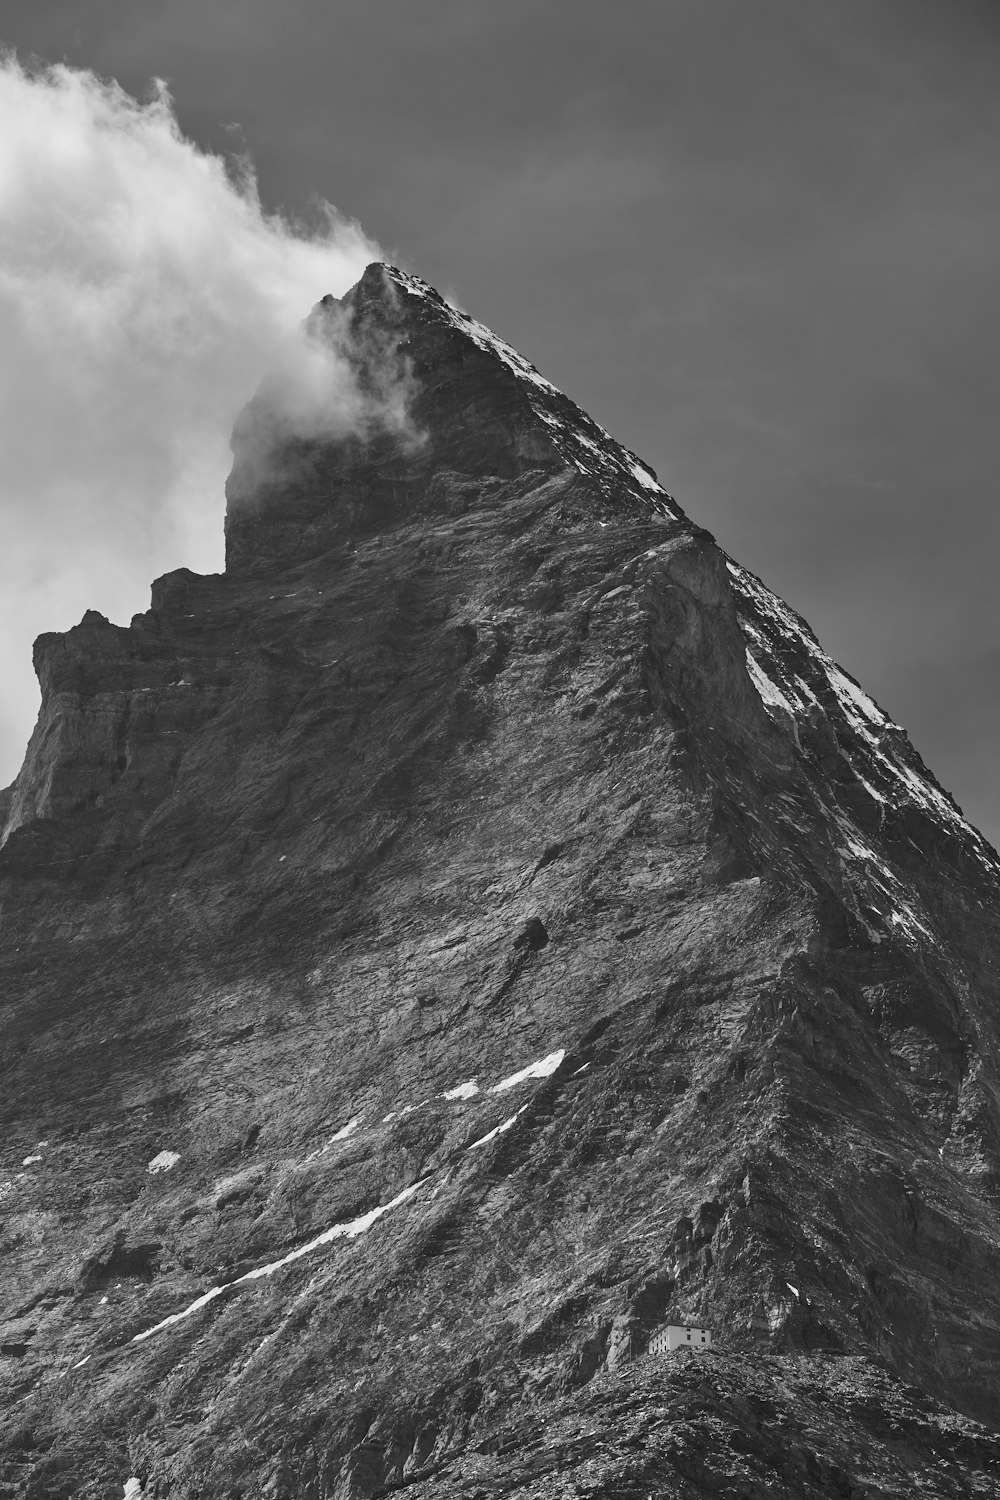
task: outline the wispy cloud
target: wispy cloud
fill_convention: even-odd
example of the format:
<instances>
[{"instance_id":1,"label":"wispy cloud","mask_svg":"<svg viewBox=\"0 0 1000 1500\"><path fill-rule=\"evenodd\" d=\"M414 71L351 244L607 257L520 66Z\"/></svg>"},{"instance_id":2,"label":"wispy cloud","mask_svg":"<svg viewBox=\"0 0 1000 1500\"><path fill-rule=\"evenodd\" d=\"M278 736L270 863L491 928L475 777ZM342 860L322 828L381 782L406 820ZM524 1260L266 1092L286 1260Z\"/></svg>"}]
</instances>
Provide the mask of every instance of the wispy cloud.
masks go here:
<instances>
[{"instance_id":1,"label":"wispy cloud","mask_svg":"<svg viewBox=\"0 0 1000 1500\"><path fill-rule=\"evenodd\" d=\"M327 293L340 295L381 252L359 227L328 208L319 227L308 230L263 211L250 164L227 162L184 139L163 85L144 103L88 72L62 66L32 71L10 55L0 59L0 491L5 542L0 554L0 786L16 772L38 699L30 666L30 639L41 630L67 628L90 606L123 621L147 604L150 578L174 566L221 567L225 480L232 423L268 368L289 363L292 337L311 306ZM316 351L300 379L309 402L351 394L327 355Z\"/></svg>"}]
</instances>

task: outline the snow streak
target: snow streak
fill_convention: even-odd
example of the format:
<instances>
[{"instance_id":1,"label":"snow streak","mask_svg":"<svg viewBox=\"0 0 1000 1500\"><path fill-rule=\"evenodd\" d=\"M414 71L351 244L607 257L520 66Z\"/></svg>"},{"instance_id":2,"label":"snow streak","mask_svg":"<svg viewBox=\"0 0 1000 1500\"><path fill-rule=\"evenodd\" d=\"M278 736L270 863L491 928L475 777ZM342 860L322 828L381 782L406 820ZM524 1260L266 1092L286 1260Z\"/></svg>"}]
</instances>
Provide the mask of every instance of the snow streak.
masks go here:
<instances>
[{"instance_id":1,"label":"snow streak","mask_svg":"<svg viewBox=\"0 0 1000 1500\"><path fill-rule=\"evenodd\" d=\"M391 1200L350 1221L335 1225L274 1261L252 1269L232 1281L211 1288L182 1309L132 1337L131 1343L141 1343L167 1328L185 1320L234 1288L267 1277L338 1239L352 1239L366 1232L381 1218L413 1197L429 1179L427 1175L400 1192ZM528 1081L550 1077L559 1067L565 1056L565 1049L558 1049L505 1078L491 1088L490 1093L504 1092ZM480 1148L508 1131L529 1106L524 1104L513 1115L466 1147L467 1152ZM480 1094L478 1083L473 1080L436 1096L446 1100L467 1100ZM325 1151L332 1142L348 1138L358 1126L359 1118L355 1117L332 1137L320 1151ZM385 1116L382 1123L408 1115L431 1101L425 1100L419 1104L406 1106ZM318 1151L307 1157L307 1161L322 1153Z\"/></svg>"},{"instance_id":2,"label":"snow streak","mask_svg":"<svg viewBox=\"0 0 1000 1500\"><path fill-rule=\"evenodd\" d=\"M529 1080L549 1077L557 1070L565 1056L565 1049L558 1049L542 1059L503 1079L491 1088L490 1093L500 1093Z\"/></svg>"},{"instance_id":3,"label":"snow streak","mask_svg":"<svg viewBox=\"0 0 1000 1500\"><path fill-rule=\"evenodd\" d=\"M334 1226L275 1261L253 1269L229 1283L214 1287L196 1299L182 1310L169 1316L149 1329L133 1336L131 1343L142 1342L164 1329L188 1318L194 1313L236 1286L273 1275L277 1271L339 1238L353 1238L365 1232L380 1218L412 1197L427 1179L423 1178L404 1190L386 1204L380 1205L354 1220Z\"/></svg>"}]
</instances>

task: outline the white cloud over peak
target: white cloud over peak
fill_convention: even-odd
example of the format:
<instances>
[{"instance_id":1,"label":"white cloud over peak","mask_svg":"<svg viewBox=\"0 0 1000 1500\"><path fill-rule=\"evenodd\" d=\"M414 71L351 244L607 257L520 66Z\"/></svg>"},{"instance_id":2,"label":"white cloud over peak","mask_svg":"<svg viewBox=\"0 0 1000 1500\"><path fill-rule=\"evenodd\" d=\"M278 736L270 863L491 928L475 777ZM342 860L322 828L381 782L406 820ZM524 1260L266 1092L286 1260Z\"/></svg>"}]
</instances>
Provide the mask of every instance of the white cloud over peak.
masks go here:
<instances>
[{"instance_id":1,"label":"white cloud over peak","mask_svg":"<svg viewBox=\"0 0 1000 1500\"><path fill-rule=\"evenodd\" d=\"M3 527L0 574L0 787L16 773L38 702L30 661L33 635L73 625L90 606L122 622L147 605L150 580L180 564L207 571L221 567L225 476L230 465L229 436L235 418L268 369L287 356L290 338L321 295L341 295L381 252L358 226L329 210L322 230L306 232L263 210L249 166L238 171L183 137L162 84L144 104L94 74L61 66L31 71L10 56L0 58L0 511Z\"/></svg>"}]
</instances>

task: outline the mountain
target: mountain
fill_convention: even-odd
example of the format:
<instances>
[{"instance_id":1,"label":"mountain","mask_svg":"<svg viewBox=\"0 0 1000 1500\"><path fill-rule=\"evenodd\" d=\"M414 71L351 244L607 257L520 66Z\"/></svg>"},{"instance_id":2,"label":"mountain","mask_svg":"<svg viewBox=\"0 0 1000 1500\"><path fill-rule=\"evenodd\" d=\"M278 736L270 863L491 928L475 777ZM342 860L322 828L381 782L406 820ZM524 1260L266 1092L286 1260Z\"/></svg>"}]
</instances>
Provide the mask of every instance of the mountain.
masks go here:
<instances>
[{"instance_id":1,"label":"mountain","mask_svg":"<svg viewBox=\"0 0 1000 1500\"><path fill-rule=\"evenodd\" d=\"M805 623L687 517L650 471L497 337L413 276L374 264L344 299L318 304L305 335L350 415L337 425L276 375L266 379L235 430L223 575L167 574L127 629L89 611L78 627L35 643L43 706L18 780L3 797L0 1232L0 1496L348 1500L368 1496L829 1497L1000 1495L1000 861L925 767L903 732L822 649ZM711 1349L649 1355L650 1335L671 1322L711 1329Z\"/></svg>"}]
</instances>

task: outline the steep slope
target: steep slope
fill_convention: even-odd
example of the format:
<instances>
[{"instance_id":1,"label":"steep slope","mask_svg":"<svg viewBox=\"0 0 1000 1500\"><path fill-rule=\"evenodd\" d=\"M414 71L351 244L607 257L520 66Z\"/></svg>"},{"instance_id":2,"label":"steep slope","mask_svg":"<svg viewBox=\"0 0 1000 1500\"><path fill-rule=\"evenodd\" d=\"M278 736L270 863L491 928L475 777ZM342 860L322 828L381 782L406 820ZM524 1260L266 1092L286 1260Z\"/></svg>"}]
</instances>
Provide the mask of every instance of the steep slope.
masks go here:
<instances>
[{"instance_id":1,"label":"steep slope","mask_svg":"<svg viewBox=\"0 0 1000 1500\"><path fill-rule=\"evenodd\" d=\"M369 413L362 431L291 433L281 384L267 380L236 428L224 576L170 575L154 584L151 609L122 630L97 615L35 646L43 708L9 806L0 866L3 962L1 1481L12 1495L113 1495L134 1475L148 1496L363 1496L406 1481L419 1493L890 1495L919 1466L926 1494L996 1493L1000 1413L998 862L889 719L822 651L804 623L685 517L652 474L499 339L405 273L374 265L346 298L315 309L309 335L349 362ZM666 1320L706 1323L718 1344L708 1356L642 1360L650 1331Z\"/></svg>"}]
</instances>

